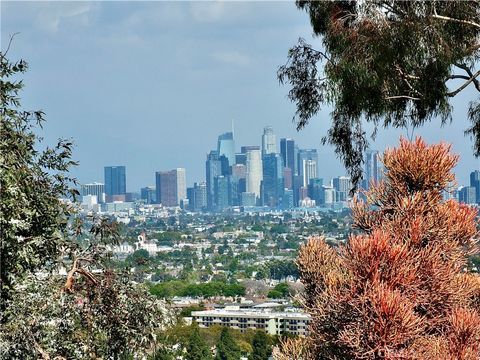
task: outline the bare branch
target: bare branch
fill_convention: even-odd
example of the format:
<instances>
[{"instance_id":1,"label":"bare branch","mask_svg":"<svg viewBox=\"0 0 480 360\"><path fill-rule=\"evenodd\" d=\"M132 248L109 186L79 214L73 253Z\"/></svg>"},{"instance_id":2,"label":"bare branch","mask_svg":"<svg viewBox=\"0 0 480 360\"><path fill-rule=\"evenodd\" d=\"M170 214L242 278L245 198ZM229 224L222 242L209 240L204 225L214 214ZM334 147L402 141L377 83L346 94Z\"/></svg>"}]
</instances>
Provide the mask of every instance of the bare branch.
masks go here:
<instances>
[{"instance_id":1,"label":"bare branch","mask_svg":"<svg viewBox=\"0 0 480 360\"><path fill-rule=\"evenodd\" d=\"M422 100L419 98L406 95L397 95L399 96L395 96L385 97L385 100L403 99L414 100L412 101L417 101Z\"/></svg>"},{"instance_id":2,"label":"bare branch","mask_svg":"<svg viewBox=\"0 0 480 360\"><path fill-rule=\"evenodd\" d=\"M5 57L9 51L11 44L15 36L19 34L19 32L15 32L17 33L12 34L10 37L8 45L6 50L4 51L6 52L0 52L0 55L2 59L5 58Z\"/></svg>"},{"instance_id":3,"label":"bare branch","mask_svg":"<svg viewBox=\"0 0 480 360\"><path fill-rule=\"evenodd\" d=\"M480 74L480 70L473 74L472 77L468 80L462 85L457 89L454 91L447 93L448 96L453 97L463 90L465 88L471 83L476 81L476 79ZM478 86L477 89L478 91Z\"/></svg>"},{"instance_id":4,"label":"bare branch","mask_svg":"<svg viewBox=\"0 0 480 360\"><path fill-rule=\"evenodd\" d=\"M480 24L477 23L472 21L467 20L457 19L449 17L436 14L431 15L432 18L447 21L454 22L462 24L470 25L475 27L480 28Z\"/></svg>"}]
</instances>

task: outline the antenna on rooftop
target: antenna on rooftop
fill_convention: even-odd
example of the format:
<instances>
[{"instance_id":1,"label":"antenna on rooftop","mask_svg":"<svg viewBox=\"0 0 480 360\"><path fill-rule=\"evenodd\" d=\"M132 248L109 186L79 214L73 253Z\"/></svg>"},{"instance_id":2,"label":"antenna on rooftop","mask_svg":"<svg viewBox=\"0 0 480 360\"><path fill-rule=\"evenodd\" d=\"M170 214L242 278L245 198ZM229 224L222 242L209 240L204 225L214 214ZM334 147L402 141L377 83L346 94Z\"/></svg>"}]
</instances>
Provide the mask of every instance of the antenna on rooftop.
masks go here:
<instances>
[{"instance_id":1,"label":"antenna on rooftop","mask_svg":"<svg viewBox=\"0 0 480 360\"><path fill-rule=\"evenodd\" d=\"M232 136L234 136L234 120L232 117L231 124Z\"/></svg>"}]
</instances>

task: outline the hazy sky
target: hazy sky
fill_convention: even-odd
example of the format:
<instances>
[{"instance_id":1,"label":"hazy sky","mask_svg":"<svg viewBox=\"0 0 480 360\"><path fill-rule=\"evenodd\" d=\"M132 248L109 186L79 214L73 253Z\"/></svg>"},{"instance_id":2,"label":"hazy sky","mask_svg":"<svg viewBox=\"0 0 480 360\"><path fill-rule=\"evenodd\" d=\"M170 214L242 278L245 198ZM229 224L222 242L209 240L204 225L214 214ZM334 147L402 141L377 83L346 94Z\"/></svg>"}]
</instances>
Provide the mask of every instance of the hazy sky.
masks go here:
<instances>
[{"instance_id":1,"label":"hazy sky","mask_svg":"<svg viewBox=\"0 0 480 360\"><path fill-rule=\"evenodd\" d=\"M73 172L80 182L103 181L103 165L127 165L127 191L138 191L140 187L154 184L154 172L179 167L187 168L187 184L205 179L205 153L215 148L218 134L231 129L231 120L235 119L235 138L238 152L241 145L260 145L263 126L272 125L279 141L280 137L293 137L301 147L319 148L320 173L325 179L346 173L330 147L321 147L320 140L330 125L329 110L325 109L302 131L297 133L291 120L295 109L286 97L289 88L278 85L276 71L286 60L288 50L301 36L317 47L320 41L312 37L307 13L297 10L293 2L13 2L1 1L1 49L5 49L10 34L18 32L8 56L13 59L25 58L31 67L24 78L26 87L22 95L24 108L43 109L46 113L47 123L42 134L48 144L60 137L72 137L76 144L74 157L81 165ZM480 168L480 161L472 156L472 141L462 135L467 126L466 105L477 95L470 88L454 100L454 122L440 130L438 122L415 131L430 142L444 140L454 143L454 151L462 155L457 173L460 183L466 183L471 170ZM400 135L406 131L382 130L372 147L380 150L396 144Z\"/></svg>"}]
</instances>

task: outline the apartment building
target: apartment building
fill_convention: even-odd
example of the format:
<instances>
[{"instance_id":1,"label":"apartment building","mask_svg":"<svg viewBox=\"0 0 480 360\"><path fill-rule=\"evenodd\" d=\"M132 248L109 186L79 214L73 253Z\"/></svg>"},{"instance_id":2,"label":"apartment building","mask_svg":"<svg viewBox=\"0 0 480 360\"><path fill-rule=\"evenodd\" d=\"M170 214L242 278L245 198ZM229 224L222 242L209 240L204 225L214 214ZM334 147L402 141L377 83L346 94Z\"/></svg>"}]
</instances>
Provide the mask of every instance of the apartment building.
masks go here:
<instances>
[{"instance_id":1,"label":"apartment building","mask_svg":"<svg viewBox=\"0 0 480 360\"><path fill-rule=\"evenodd\" d=\"M249 329L260 329L265 330L268 334L273 335L290 334L304 336L308 335L308 327L311 319L309 315L296 309L292 311L276 311L269 309L242 309L238 306L228 306L222 309L218 309L192 312L192 319L198 323L199 327L205 328L214 325L218 325L225 326L242 331Z\"/></svg>"}]
</instances>

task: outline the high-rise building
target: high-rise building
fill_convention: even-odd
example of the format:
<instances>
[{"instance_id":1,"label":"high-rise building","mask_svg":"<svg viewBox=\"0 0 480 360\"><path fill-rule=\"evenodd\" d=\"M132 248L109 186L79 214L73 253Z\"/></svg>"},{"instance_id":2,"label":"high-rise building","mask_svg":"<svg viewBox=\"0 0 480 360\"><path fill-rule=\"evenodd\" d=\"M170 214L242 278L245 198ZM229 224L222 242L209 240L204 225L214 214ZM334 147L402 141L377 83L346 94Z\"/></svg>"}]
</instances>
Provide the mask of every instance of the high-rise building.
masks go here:
<instances>
[{"instance_id":1,"label":"high-rise building","mask_svg":"<svg viewBox=\"0 0 480 360\"><path fill-rule=\"evenodd\" d=\"M181 200L186 199L186 174L184 168L179 168L169 171L164 171L156 172L156 197L157 202L167 207L172 206L176 206L180 205Z\"/></svg>"},{"instance_id":2,"label":"high-rise building","mask_svg":"<svg viewBox=\"0 0 480 360\"><path fill-rule=\"evenodd\" d=\"M207 155L206 168L206 179L207 201L207 210L215 210L215 203L214 182L216 177L221 175L221 161L220 163L218 152L213 150Z\"/></svg>"},{"instance_id":3,"label":"high-rise building","mask_svg":"<svg viewBox=\"0 0 480 360\"><path fill-rule=\"evenodd\" d=\"M235 158L235 164L241 164L246 165L246 153L236 153Z\"/></svg>"},{"instance_id":4,"label":"high-rise building","mask_svg":"<svg viewBox=\"0 0 480 360\"><path fill-rule=\"evenodd\" d=\"M217 211L221 211L229 206L229 177L221 175L216 177L215 176L214 184L215 202Z\"/></svg>"},{"instance_id":5,"label":"high-rise building","mask_svg":"<svg viewBox=\"0 0 480 360\"><path fill-rule=\"evenodd\" d=\"M218 138L217 146L217 150L219 158L223 155L228 159L229 166L235 164L235 145L234 141L233 132L228 132L221 134Z\"/></svg>"},{"instance_id":6,"label":"high-rise building","mask_svg":"<svg viewBox=\"0 0 480 360\"><path fill-rule=\"evenodd\" d=\"M148 187L141 188L140 195L141 195L141 199L146 201L147 204L152 204L157 202L156 199L156 188L153 186L146 186Z\"/></svg>"},{"instance_id":7,"label":"high-rise building","mask_svg":"<svg viewBox=\"0 0 480 360\"><path fill-rule=\"evenodd\" d=\"M114 195L126 195L126 166L105 166L104 169L105 190L105 194L110 197Z\"/></svg>"},{"instance_id":8,"label":"high-rise building","mask_svg":"<svg viewBox=\"0 0 480 360\"><path fill-rule=\"evenodd\" d=\"M283 165L286 168L290 169L290 177L285 176L285 187L291 189L293 184L293 177L296 173L296 169L295 162L296 164L295 147L295 143L293 139L287 138L282 138L280 141L280 151L282 159ZM290 186L287 185L290 184Z\"/></svg>"},{"instance_id":9,"label":"high-rise building","mask_svg":"<svg viewBox=\"0 0 480 360\"><path fill-rule=\"evenodd\" d=\"M322 204L323 179L313 178L314 179L310 179L308 186L308 197L315 201L317 205Z\"/></svg>"},{"instance_id":10,"label":"high-rise building","mask_svg":"<svg viewBox=\"0 0 480 360\"><path fill-rule=\"evenodd\" d=\"M470 173L470 186L474 187L475 188L476 198L477 203L480 204L480 170L476 170Z\"/></svg>"},{"instance_id":11,"label":"high-rise building","mask_svg":"<svg viewBox=\"0 0 480 360\"><path fill-rule=\"evenodd\" d=\"M311 179L313 179L317 178L317 161L315 160L303 160L303 186L307 187Z\"/></svg>"},{"instance_id":12,"label":"high-rise building","mask_svg":"<svg viewBox=\"0 0 480 360\"><path fill-rule=\"evenodd\" d=\"M187 189L187 197L189 201L189 209L192 211L201 211L207 209L207 189L205 181L200 183L195 182L193 187Z\"/></svg>"},{"instance_id":13,"label":"high-rise building","mask_svg":"<svg viewBox=\"0 0 480 360\"><path fill-rule=\"evenodd\" d=\"M476 188L472 186L466 186L459 188L458 197L459 195L459 201L464 203L467 204L474 204L477 202L476 195Z\"/></svg>"},{"instance_id":14,"label":"high-rise building","mask_svg":"<svg viewBox=\"0 0 480 360\"><path fill-rule=\"evenodd\" d=\"M260 148L257 146L255 147L249 147L246 151L247 159L246 190L247 192L254 193L257 198L260 198L260 194L261 182L263 178L262 165L262 161Z\"/></svg>"},{"instance_id":15,"label":"high-rise building","mask_svg":"<svg viewBox=\"0 0 480 360\"><path fill-rule=\"evenodd\" d=\"M105 187L103 183L100 183L97 182L93 183L85 184L81 185L81 190L80 192L81 196L95 195L97 198L97 202L100 203L104 203L105 201Z\"/></svg>"},{"instance_id":16,"label":"high-rise building","mask_svg":"<svg viewBox=\"0 0 480 360\"><path fill-rule=\"evenodd\" d=\"M291 209L294 207L294 201L293 190L289 189L285 189L284 192L282 199L282 208L286 210Z\"/></svg>"},{"instance_id":17,"label":"high-rise building","mask_svg":"<svg viewBox=\"0 0 480 360\"><path fill-rule=\"evenodd\" d=\"M336 191L337 191L338 195L338 201L345 201L349 198L349 194L352 187L351 178L349 177L341 176L339 177L333 178L333 186Z\"/></svg>"},{"instance_id":18,"label":"high-rise building","mask_svg":"<svg viewBox=\"0 0 480 360\"><path fill-rule=\"evenodd\" d=\"M264 130L262 137L262 155L275 153L277 152L276 147L276 137L271 126L266 126Z\"/></svg>"},{"instance_id":19,"label":"high-rise building","mask_svg":"<svg viewBox=\"0 0 480 360\"><path fill-rule=\"evenodd\" d=\"M302 183L304 187L308 186L308 183L311 178L319 178L317 173L318 169L318 154L316 149L298 149L297 163L298 173L302 178ZM308 173L305 177L305 172L306 168L308 171Z\"/></svg>"},{"instance_id":20,"label":"high-rise building","mask_svg":"<svg viewBox=\"0 0 480 360\"><path fill-rule=\"evenodd\" d=\"M365 154L364 161L364 175L362 183L362 187L367 190L370 188L370 182L377 183L380 179L380 171L379 152L376 150L367 150Z\"/></svg>"},{"instance_id":21,"label":"high-rise building","mask_svg":"<svg viewBox=\"0 0 480 360\"><path fill-rule=\"evenodd\" d=\"M262 161L263 167L263 177L261 191L262 199L262 203L264 206L275 207L279 206L283 195L284 189L283 170L281 155L274 153L264 154Z\"/></svg>"},{"instance_id":22,"label":"high-rise building","mask_svg":"<svg viewBox=\"0 0 480 360\"><path fill-rule=\"evenodd\" d=\"M335 193L336 193L334 188L330 186L323 186L323 204L328 205L330 205L337 201L336 200Z\"/></svg>"}]
</instances>

